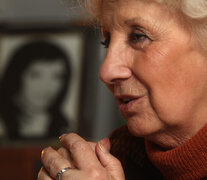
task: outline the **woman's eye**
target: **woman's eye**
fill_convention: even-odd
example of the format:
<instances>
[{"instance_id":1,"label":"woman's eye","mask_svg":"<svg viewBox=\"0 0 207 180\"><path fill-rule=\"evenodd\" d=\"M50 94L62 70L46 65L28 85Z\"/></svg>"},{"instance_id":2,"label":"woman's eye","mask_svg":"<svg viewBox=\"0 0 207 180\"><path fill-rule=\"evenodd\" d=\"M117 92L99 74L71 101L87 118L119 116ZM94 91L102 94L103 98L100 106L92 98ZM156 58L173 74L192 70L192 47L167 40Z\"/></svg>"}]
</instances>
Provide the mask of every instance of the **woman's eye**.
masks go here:
<instances>
[{"instance_id":1,"label":"woman's eye","mask_svg":"<svg viewBox=\"0 0 207 180\"><path fill-rule=\"evenodd\" d=\"M136 47L139 46L142 48L149 43L150 39L147 35L140 33L136 33L132 32L134 33L130 33L129 38L129 43Z\"/></svg>"},{"instance_id":2,"label":"woman's eye","mask_svg":"<svg viewBox=\"0 0 207 180\"><path fill-rule=\"evenodd\" d=\"M108 48L110 43L110 33L105 33L104 36L105 40L103 41L101 41L101 44L105 47L103 48Z\"/></svg>"}]
</instances>

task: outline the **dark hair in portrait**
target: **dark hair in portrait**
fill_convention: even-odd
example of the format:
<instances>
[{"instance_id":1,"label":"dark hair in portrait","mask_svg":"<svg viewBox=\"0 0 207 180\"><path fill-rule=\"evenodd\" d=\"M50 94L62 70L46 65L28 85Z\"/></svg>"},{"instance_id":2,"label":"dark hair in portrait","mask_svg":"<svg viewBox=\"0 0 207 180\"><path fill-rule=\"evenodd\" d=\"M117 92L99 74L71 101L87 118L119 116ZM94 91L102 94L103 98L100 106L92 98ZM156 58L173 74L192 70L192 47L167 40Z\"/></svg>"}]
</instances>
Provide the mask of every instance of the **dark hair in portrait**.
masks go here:
<instances>
[{"instance_id":1,"label":"dark hair in portrait","mask_svg":"<svg viewBox=\"0 0 207 180\"><path fill-rule=\"evenodd\" d=\"M60 87L53 99L46 109L47 111L49 121L47 133L41 138L49 138L60 135L68 125L68 121L62 112L62 105L67 92L68 92L68 86L71 74L70 59L60 47L50 42L44 41L32 41L25 44L20 47L14 52L9 60L5 70L2 76L0 84L0 115L5 125L7 136L12 139L24 139L28 137L23 137L19 132L20 128L20 118L23 113L24 109L17 103L18 96L21 92L23 88L23 80L25 72L30 68L36 63L42 63L46 65L57 63L61 63L63 70L60 75L56 75L61 83ZM38 89L42 87L34 87ZM41 65L38 67L42 67Z\"/></svg>"}]
</instances>

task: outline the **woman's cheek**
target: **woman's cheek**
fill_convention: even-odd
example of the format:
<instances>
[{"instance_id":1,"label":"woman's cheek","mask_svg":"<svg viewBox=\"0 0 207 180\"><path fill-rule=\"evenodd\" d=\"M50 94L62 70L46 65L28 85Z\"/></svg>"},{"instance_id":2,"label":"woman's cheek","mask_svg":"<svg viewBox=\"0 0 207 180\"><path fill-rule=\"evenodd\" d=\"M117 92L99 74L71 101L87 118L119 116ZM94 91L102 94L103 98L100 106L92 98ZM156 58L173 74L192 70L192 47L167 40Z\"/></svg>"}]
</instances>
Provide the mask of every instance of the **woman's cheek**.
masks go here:
<instances>
[{"instance_id":1,"label":"woman's cheek","mask_svg":"<svg viewBox=\"0 0 207 180\"><path fill-rule=\"evenodd\" d=\"M153 62L152 58L150 59L145 59L145 61L140 61L136 65L136 69L135 74L140 81L144 84L147 89L149 97L150 104L154 110L155 112L161 120L166 121L163 123L172 124L177 123L178 119L180 120L184 114L186 110L186 106L187 98L184 90L177 80L177 74L173 67L169 69L170 65L170 64L166 63L166 64L161 63L162 59L158 62L157 60Z\"/></svg>"},{"instance_id":2,"label":"woman's cheek","mask_svg":"<svg viewBox=\"0 0 207 180\"><path fill-rule=\"evenodd\" d=\"M160 120L162 120L164 124L172 126L175 125L177 125L187 118L185 116L189 114L186 112L189 112L185 95L177 93L176 92L171 90L172 91L169 91L163 92L159 89L154 88L150 93L150 101L151 105L155 111L158 116Z\"/></svg>"}]
</instances>

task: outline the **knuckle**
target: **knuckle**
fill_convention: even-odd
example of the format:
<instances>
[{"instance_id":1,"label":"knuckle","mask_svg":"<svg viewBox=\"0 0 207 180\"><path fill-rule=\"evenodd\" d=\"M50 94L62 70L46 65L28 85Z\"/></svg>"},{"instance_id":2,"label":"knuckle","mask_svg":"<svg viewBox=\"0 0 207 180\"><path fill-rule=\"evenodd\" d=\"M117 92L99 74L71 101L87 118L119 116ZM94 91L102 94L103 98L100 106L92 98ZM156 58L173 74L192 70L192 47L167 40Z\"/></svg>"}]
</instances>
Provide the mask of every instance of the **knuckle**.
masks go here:
<instances>
[{"instance_id":1,"label":"knuckle","mask_svg":"<svg viewBox=\"0 0 207 180\"><path fill-rule=\"evenodd\" d=\"M105 169L103 169L100 167L95 166L91 166L90 170L89 168L88 171L88 175L90 176L88 176L90 180L92 179L95 180L104 180L108 179L107 176Z\"/></svg>"},{"instance_id":2,"label":"knuckle","mask_svg":"<svg viewBox=\"0 0 207 180\"><path fill-rule=\"evenodd\" d=\"M118 160L113 160L115 161L111 161L110 165L111 163L111 168L115 169L114 170L122 168L122 165L120 161Z\"/></svg>"},{"instance_id":3,"label":"knuckle","mask_svg":"<svg viewBox=\"0 0 207 180\"><path fill-rule=\"evenodd\" d=\"M62 174L62 180L69 180L67 179L73 180L69 172L70 171L66 171L66 172Z\"/></svg>"},{"instance_id":4,"label":"knuckle","mask_svg":"<svg viewBox=\"0 0 207 180\"><path fill-rule=\"evenodd\" d=\"M56 158L49 158L48 160L47 167L46 167L49 172L53 170L54 168L55 170L56 164Z\"/></svg>"},{"instance_id":5,"label":"knuckle","mask_svg":"<svg viewBox=\"0 0 207 180\"><path fill-rule=\"evenodd\" d=\"M117 159L114 161L114 165L118 167L122 166L121 162Z\"/></svg>"},{"instance_id":6,"label":"knuckle","mask_svg":"<svg viewBox=\"0 0 207 180\"><path fill-rule=\"evenodd\" d=\"M99 168L93 167L92 168L91 167L89 171L90 177L90 179L100 180L103 179L103 173L102 172Z\"/></svg>"},{"instance_id":7,"label":"knuckle","mask_svg":"<svg viewBox=\"0 0 207 180\"><path fill-rule=\"evenodd\" d=\"M61 147L56 151L59 153L62 155L63 155L67 152L66 148L62 147Z\"/></svg>"},{"instance_id":8,"label":"knuckle","mask_svg":"<svg viewBox=\"0 0 207 180\"><path fill-rule=\"evenodd\" d=\"M73 133L68 133L68 136L74 137L75 136L79 136L77 134L72 132Z\"/></svg>"},{"instance_id":9,"label":"knuckle","mask_svg":"<svg viewBox=\"0 0 207 180\"><path fill-rule=\"evenodd\" d=\"M71 150L81 149L83 152L86 148L86 146L85 142L82 141L82 140L78 140L72 143L70 149L71 147Z\"/></svg>"},{"instance_id":10,"label":"knuckle","mask_svg":"<svg viewBox=\"0 0 207 180\"><path fill-rule=\"evenodd\" d=\"M65 134L63 138L62 136L60 141L62 141L60 142L67 146L71 146L70 145L74 140L75 139L76 139L78 135L74 133L67 133L69 134Z\"/></svg>"},{"instance_id":11,"label":"knuckle","mask_svg":"<svg viewBox=\"0 0 207 180\"><path fill-rule=\"evenodd\" d=\"M64 136L64 140L66 140L67 141L72 139L78 136L76 133L69 133Z\"/></svg>"},{"instance_id":12,"label":"knuckle","mask_svg":"<svg viewBox=\"0 0 207 180\"><path fill-rule=\"evenodd\" d=\"M70 153L66 148L62 147L58 149L58 153L64 158L68 160L70 163L71 159L71 154Z\"/></svg>"}]
</instances>

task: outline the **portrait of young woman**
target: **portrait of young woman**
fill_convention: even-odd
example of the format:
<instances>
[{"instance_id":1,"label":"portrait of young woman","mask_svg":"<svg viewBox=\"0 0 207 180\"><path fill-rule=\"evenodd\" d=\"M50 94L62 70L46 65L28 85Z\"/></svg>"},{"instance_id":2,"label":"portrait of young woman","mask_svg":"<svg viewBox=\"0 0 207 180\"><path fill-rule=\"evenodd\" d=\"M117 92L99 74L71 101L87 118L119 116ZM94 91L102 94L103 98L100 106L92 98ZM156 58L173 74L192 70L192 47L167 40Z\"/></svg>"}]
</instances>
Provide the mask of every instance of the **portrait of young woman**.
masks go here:
<instances>
[{"instance_id":1,"label":"portrait of young woman","mask_svg":"<svg viewBox=\"0 0 207 180\"><path fill-rule=\"evenodd\" d=\"M0 117L4 127L4 135L11 139L38 139L51 138L59 135L65 131L69 126L69 122L62 112L62 104L68 90L71 70L70 64L70 60L63 50L53 43L48 41L30 41L17 48L10 58L0 81Z\"/></svg>"}]
</instances>

